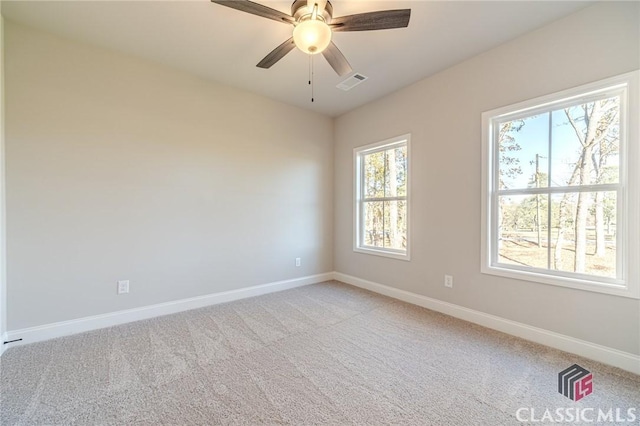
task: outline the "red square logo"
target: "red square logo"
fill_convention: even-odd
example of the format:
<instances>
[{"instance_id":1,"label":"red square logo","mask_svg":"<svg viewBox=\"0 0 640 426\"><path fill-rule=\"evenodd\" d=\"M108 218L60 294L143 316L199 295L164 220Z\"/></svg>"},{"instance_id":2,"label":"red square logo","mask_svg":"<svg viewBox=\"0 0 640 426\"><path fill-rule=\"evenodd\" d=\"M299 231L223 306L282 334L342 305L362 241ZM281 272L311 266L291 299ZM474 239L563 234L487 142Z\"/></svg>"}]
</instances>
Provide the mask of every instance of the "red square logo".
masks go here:
<instances>
[{"instance_id":1,"label":"red square logo","mask_svg":"<svg viewBox=\"0 0 640 426\"><path fill-rule=\"evenodd\" d=\"M558 391L565 396L574 401L578 401L593 392L593 374L579 365L575 364L570 367L560 372L558 376Z\"/></svg>"}]
</instances>

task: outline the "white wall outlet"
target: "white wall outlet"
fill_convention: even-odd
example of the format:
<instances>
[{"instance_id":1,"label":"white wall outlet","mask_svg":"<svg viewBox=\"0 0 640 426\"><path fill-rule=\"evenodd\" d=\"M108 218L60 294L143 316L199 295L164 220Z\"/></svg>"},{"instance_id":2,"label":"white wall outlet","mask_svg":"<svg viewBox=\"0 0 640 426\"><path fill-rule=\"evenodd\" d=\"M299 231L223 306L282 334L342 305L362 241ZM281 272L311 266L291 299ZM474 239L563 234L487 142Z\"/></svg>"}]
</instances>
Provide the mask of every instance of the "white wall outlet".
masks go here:
<instances>
[{"instance_id":1,"label":"white wall outlet","mask_svg":"<svg viewBox=\"0 0 640 426\"><path fill-rule=\"evenodd\" d=\"M295 259L295 265L296 267L300 267L301 265L301 257L300 259L299 257Z\"/></svg>"},{"instance_id":2,"label":"white wall outlet","mask_svg":"<svg viewBox=\"0 0 640 426\"><path fill-rule=\"evenodd\" d=\"M117 282L117 292L118 294L122 294L129 293L129 280L122 280Z\"/></svg>"},{"instance_id":3,"label":"white wall outlet","mask_svg":"<svg viewBox=\"0 0 640 426\"><path fill-rule=\"evenodd\" d=\"M445 275L444 278L444 286L450 288L454 287L453 286L453 276L449 275Z\"/></svg>"}]
</instances>

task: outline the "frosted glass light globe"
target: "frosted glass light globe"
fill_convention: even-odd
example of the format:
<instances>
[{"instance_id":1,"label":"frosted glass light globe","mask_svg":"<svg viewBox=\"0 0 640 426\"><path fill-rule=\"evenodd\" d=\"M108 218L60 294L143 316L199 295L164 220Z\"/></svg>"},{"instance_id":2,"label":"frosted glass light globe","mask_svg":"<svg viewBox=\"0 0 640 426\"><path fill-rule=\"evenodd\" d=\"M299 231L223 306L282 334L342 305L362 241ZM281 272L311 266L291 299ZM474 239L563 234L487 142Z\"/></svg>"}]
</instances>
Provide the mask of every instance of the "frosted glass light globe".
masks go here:
<instances>
[{"instance_id":1,"label":"frosted glass light globe","mask_svg":"<svg viewBox=\"0 0 640 426\"><path fill-rule=\"evenodd\" d=\"M331 41L332 32L329 26L324 22L320 20L309 19L300 23L294 28L293 37L296 46L305 53L310 54L317 54L325 50Z\"/></svg>"}]
</instances>

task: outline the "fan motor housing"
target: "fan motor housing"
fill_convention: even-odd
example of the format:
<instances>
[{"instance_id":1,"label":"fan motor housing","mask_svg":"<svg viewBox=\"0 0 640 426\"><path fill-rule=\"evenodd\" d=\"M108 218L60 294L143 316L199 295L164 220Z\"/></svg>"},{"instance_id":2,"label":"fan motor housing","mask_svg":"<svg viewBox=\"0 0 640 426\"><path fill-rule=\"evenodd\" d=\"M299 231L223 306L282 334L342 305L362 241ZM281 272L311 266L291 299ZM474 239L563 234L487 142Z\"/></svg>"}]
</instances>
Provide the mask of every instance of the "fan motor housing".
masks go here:
<instances>
[{"instance_id":1,"label":"fan motor housing","mask_svg":"<svg viewBox=\"0 0 640 426\"><path fill-rule=\"evenodd\" d=\"M311 14L312 10L309 9L307 0L295 0L291 7L291 14L297 22L301 21L303 17ZM331 22L333 10L332 4L327 0L324 10L318 14L323 18L324 22L328 24Z\"/></svg>"}]
</instances>

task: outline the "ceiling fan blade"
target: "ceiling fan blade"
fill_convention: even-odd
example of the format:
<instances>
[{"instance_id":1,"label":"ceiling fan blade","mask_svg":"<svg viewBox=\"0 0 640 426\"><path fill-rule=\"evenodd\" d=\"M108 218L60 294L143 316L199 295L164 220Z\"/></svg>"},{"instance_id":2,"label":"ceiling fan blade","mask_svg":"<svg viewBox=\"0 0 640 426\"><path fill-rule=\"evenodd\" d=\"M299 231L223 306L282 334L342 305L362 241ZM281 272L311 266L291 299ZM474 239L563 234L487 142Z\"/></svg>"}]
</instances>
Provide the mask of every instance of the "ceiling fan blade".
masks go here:
<instances>
[{"instance_id":1,"label":"ceiling fan blade","mask_svg":"<svg viewBox=\"0 0 640 426\"><path fill-rule=\"evenodd\" d=\"M293 17L277 10L268 7L248 0L210 0L214 3L229 7L238 10L284 23L293 24L295 21Z\"/></svg>"},{"instance_id":2,"label":"ceiling fan blade","mask_svg":"<svg viewBox=\"0 0 640 426\"><path fill-rule=\"evenodd\" d=\"M295 44L292 37L286 41L273 50L258 63L256 67L267 69L269 68L281 59L292 50L295 46Z\"/></svg>"},{"instance_id":3,"label":"ceiling fan blade","mask_svg":"<svg viewBox=\"0 0 640 426\"><path fill-rule=\"evenodd\" d=\"M371 12L346 16L333 18L330 25L333 31L339 32L342 31L360 31L377 30L399 28L407 27L409 23L411 13L411 9L401 9L397 10L391 10Z\"/></svg>"},{"instance_id":4,"label":"ceiling fan blade","mask_svg":"<svg viewBox=\"0 0 640 426\"><path fill-rule=\"evenodd\" d=\"M328 46L322 53L325 58L338 75L342 76L351 72L352 69L349 63L343 54L332 41Z\"/></svg>"}]
</instances>

